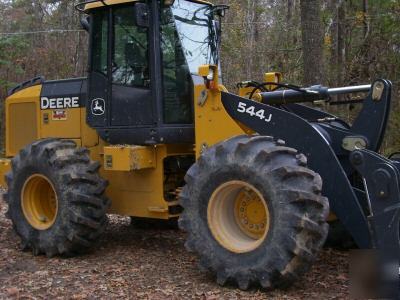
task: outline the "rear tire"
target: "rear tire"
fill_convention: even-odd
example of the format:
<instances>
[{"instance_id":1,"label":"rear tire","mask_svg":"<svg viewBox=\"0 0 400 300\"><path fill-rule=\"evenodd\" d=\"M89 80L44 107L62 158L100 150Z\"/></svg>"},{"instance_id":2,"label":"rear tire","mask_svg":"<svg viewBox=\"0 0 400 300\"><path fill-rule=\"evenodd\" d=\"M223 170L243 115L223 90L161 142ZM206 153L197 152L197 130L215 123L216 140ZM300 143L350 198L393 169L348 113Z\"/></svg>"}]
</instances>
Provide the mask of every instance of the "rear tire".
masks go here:
<instances>
[{"instance_id":1,"label":"rear tire","mask_svg":"<svg viewBox=\"0 0 400 300\"><path fill-rule=\"evenodd\" d=\"M185 247L199 256L201 268L216 274L218 284L235 283L244 291L254 284L268 289L289 286L308 270L325 241L329 229L326 221L329 211L328 199L321 196L322 182L320 176L306 167L307 161L306 157L295 150L284 146L284 141L275 142L272 137L256 136L239 136L208 149L188 172L185 179L187 183L181 194L181 201L184 211L179 221L180 227L189 234ZM236 219L235 203L239 201L239 213L246 211L246 217ZM243 193L253 195L247 200L243 200L243 207L240 201ZM264 208L265 212L259 213Z\"/></svg>"},{"instance_id":2,"label":"rear tire","mask_svg":"<svg viewBox=\"0 0 400 300\"><path fill-rule=\"evenodd\" d=\"M21 239L23 249L31 249L35 255L44 254L50 257L57 255L72 256L87 251L97 240L106 227L107 221L106 212L110 203L104 195L107 182L98 175L100 164L90 160L88 150L82 148L78 149L73 141L53 139L44 139L36 142L28 146L12 159L12 171L7 174L8 191L5 198L9 206L8 216L11 220L15 230Z\"/></svg>"}]
</instances>

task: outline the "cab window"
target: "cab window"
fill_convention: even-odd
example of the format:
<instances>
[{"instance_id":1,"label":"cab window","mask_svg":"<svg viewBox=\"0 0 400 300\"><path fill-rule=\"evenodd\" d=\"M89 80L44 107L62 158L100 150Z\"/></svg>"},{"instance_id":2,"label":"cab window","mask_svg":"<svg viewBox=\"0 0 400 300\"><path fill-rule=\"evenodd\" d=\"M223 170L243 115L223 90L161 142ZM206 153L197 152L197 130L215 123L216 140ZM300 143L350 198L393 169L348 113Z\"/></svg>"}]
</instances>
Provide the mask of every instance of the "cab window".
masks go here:
<instances>
[{"instance_id":1,"label":"cab window","mask_svg":"<svg viewBox=\"0 0 400 300\"><path fill-rule=\"evenodd\" d=\"M92 63L92 71L101 73L105 75L107 74L108 38L108 10L102 10L97 12L92 15L92 26L93 30L92 41L92 55L91 59Z\"/></svg>"},{"instance_id":2,"label":"cab window","mask_svg":"<svg viewBox=\"0 0 400 300\"><path fill-rule=\"evenodd\" d=\"M161 48L163 72L164 117L165 124L191 124L193 121L192 98L192 80L190 72L177 31L174 17L171 8L167 8L162 11L161 20Z\"/></svg>"},{"instance_id":3,"label":"cab window","mask_svg":"<svg viewBox=\"0 0 400 300\"><path fill-rule=\"evenodd\" d=\"M124 6L113 9L113 28L114 46L112 58L112 80L114 84L119 84L127 86L149 88L150 84L149 56L148 43L148 29L137 27L134 21L134 5Z\"/></svg>"}]
</instances>

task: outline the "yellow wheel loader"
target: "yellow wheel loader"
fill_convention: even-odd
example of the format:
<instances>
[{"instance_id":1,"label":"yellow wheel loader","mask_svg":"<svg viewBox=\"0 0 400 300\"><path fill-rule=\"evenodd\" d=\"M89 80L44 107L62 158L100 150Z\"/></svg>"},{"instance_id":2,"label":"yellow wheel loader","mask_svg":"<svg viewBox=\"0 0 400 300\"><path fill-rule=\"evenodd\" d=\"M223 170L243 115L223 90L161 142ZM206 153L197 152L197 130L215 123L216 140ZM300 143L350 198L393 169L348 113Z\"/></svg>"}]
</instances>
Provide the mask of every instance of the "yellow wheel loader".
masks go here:
<instances>
[{"instance_id":1,"label":"yellow wheel loader","mask_svg":"<svg viewBox=\"0 0 400 300\"><path fill-rule=\"evenodd\" d=\"M24 247L36 254L72 256L90 249L104 231L109 213L141 219L178 220L180 227L188 233L186 248L198 255L201 267L215 274L218 284L232 283L245 290L252 286L271 288L288 286L308 270L324 244L328 231L327 217L331 211L351 235L359 247L386 251L399 250L399 162L378 155L390 110L391 82L379 79L370 85L329 89L322 86L305 88L283 83L280 74L267 73L264 82L240 82L238 95L230 94L221 82L219 51L221 36L221 19L228 7L197 0L177 0L173 1L93 0L78 4L76 8L88 15L81 22L90 35L88 77L48 82L39 76L10 90L6 102L6 157L0 164L7 188L8 215ZM330 114L300 103L329 100L331 95L364 93L363 109L353 124L349 124Z\"/></svg>"}]
</instances>

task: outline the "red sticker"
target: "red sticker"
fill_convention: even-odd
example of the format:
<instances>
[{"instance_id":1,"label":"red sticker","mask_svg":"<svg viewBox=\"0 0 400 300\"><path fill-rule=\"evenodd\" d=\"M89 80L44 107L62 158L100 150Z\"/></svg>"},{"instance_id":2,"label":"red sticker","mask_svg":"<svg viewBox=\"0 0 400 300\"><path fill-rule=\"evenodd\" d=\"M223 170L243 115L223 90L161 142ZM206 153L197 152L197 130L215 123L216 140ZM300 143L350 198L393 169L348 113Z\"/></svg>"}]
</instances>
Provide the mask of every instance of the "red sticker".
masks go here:
<instances>
[{"instance_id":1,"label":"red sticker","mask_svg":"<svg viewBox=\"0 0 400 300\"><path fill-rule=\"evenodd\" d=\"M67 120L67 111L65 110L54 110L52 116L52 120L57 121L63 121Z\"/></svg>"}]
</instances>

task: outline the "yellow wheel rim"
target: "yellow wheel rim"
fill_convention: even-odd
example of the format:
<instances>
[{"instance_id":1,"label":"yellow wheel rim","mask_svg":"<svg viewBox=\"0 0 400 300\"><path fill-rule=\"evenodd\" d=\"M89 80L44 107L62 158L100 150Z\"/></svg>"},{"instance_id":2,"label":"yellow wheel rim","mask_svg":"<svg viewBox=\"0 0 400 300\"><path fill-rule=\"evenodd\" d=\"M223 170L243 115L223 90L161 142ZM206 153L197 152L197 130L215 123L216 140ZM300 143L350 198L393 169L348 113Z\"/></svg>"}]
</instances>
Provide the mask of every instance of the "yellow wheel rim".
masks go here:
<instances>
[{"instance_id":1,"label":"yellow wheel rim","mask_svg":"<svg viewBox=\"0 0 400 300\"><path fill-rule=\"evenodd\" d=\"M261 193L254 186L242 181L231 181L222 185L215 190L210 199L208 207L208 225L214 237L219 243L222 246L228 250L235 253L245 253L253 251L259 247L266 239L269 229L269 224L270 216L267 203Z\"/></svg>"},{"instance_id":2,"label":"yellow wheel rim","mask_svg":"<svg viewBox=\"0 0 400 300\"><path fill-rule=\"evenodd\" d=\"M56 220L58 209L58 202L56 193L53 185L47 177L39 174L34 174L27 179L21 192L21 204L24 216L31 226L39 230L46 230L53 226Z\"/></svg>"}]
</instances>

